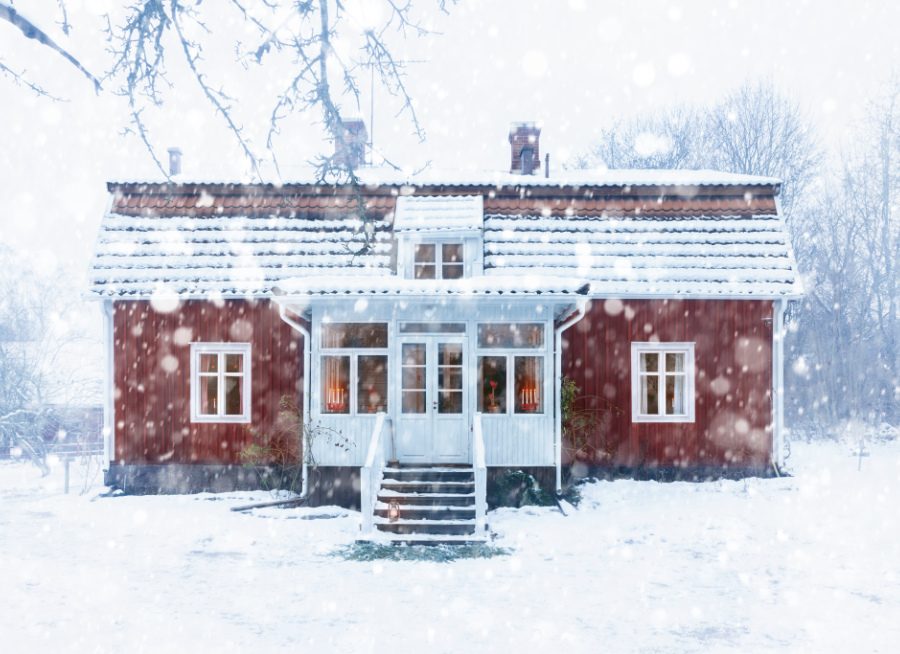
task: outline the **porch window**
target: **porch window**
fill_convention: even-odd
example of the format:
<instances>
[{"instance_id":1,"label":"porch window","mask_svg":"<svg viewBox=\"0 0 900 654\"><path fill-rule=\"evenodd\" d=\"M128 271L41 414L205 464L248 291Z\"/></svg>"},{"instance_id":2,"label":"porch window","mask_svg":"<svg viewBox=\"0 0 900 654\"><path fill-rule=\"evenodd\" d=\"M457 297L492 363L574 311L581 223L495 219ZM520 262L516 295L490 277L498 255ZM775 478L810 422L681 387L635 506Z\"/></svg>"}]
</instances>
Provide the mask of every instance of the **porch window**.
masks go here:
<instances>
[{"instance_id":1,"label":"porch window","mask_svg":"<svg viewBox=\"0 0 900 654\"><path fill-rule=\"evenodd\" d=\"M527 356L515 356L515 413L543 413L543 357Z\"/></svg>"},{"instance_id":2,"label":"porch window","mask_svg":"<svg viewBox=\"0 0 900 654\"><path fill-rule=\"evenodd\" d=\"M388 384L387 369L388 363L386 355L360 355L358 358L357 413L376 413L380 411L384 412L387 410Z\"/></svg>"},{"instance_id":3,"label":"porch window","mask_svg":"<svg viewBox=\"0 0 900 654\"><path fill-rule=\"evenodd\" d=\"M694 343L657 343L633 342L631 355L632 373L632 419L636 422L694 422Z\"/></svg>"},{"instance_id":4,"label":"porch window","mask_svg":"<svg viewBox=\"0 0 900 654\"><path fill-rule=\"evenodd\" d=\"M250 369L250 343L191 343L191 422L226 422L249 423L251 418Z\"/></svg>"},{"instance_id":5,"label":"porch window","mask_svg":"<svg viewBox=\"0 0 900 654\"><path fill-rule=\"evenodd\" d=\"M388 410L388 323L329 323L322 326L320 367L321 393L320 409L323 414L370 414Z\"/></svg>"},{"instance_id":6,"label":"porch window","mask_svg":"<svg viewBox=\"0 0 900 654\"><path fill-rule=\"evenodd\" d=\"M386 323L329 323L322 326L322 348L388 348L388 332Z\"/></svg>"},{"instance_id":7,"label":"porch window","mask_svg":"<svg viewBox=\"0 0 900 654\"><path fill-rule=\"evenodd\" d=\"M463 243L420 243L414 245L413 260L413 273L415 279L461 279L464 275Z\"/></svg>"},{"instance_id":8,"label":"porch window","mask_svg":"<svg viewBox=\"0 0 900 654\"><path fill-rule=\"evenodd\" d=\"M478 325L478 348L543 348L544 325L540 323L484 323Z\"/></svg>"},{"instance_id":9,"label":"porch window","mask_svg":"<svg viewBox=\"0 0 900 654\"><path fill-rule=\"evenodd\" d=\"M322 412L332 414L350 414L350 356L322 356Z\"/></svg>"},{"instance_id":10,"label":"porch window","mask_svg":"<svg viewBox=\"0 0 900 654\"><path fill-rule=\"evenodd\" d=\"M477 328L477 343L479 354L477 365L479 389L478 410L485 413L543 414L545 410L544 397L545 374L544 355L544 323L480 323ZM529 348L534 354L528 353Z\"/></svg>"},{"instance_id":11,"label":"porch window","mask_svg":"<svg viewBox=\"0 0 900 654\"><path fill-rule=\"evenodd\" d=\"M485 413L507 413L507 356L480 356L478 360L478 381L480 391L478 397L478 411Z\"/></svg>"}]
</instances>

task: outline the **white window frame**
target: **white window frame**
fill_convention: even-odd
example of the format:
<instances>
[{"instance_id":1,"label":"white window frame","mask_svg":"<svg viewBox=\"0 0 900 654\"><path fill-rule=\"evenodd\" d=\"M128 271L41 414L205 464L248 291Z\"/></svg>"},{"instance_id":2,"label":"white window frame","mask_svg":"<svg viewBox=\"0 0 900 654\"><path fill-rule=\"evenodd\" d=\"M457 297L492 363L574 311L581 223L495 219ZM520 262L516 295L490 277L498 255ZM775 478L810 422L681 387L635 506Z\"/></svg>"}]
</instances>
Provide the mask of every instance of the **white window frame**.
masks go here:
<instances>
[{"instance_id":1,"label":"white window frame","mask_svg":"<svg viewBox=\"0 0 900 654\"><path fill-rule=\"evenodd\" d=\"M191 376L190 393L191 423L241 423L246 424L251 422L252 392L251 343L219 343L197 342L191 343L190 360ZM215 415L201 414L199 410L200 400L200 354L219 354L217 395L218 399L217 405L220 412L224 412L225 408L224 395L225 377L229 376L225 371L224 354L241 354L243 359L242 388L242 412L238 415L229 415L222 413Z\"/></svg>"},{"instance_id":2,"label":"white window frame","mask_svg":"<svg viewBox=\"0 0 900 654\"><path fill-rule=\"evenodd\" d=\"M483 391L478 382L480 371L480 358L485 357L504 358L506 367L506 411L497 413L483 412L483 417L489 419L499 416L506 416L526 417L530 416L543 417L553 410L547 404L546 386L548 374L546 341L548 330L546 323L538 320L499 320L479 320L476 324L471 337L475 342L476 349L475 360L475 384L479 395L475 397L475 408ZM515 380L515 357L531 357L541 359L542 376L539 391L542 397L542 411L524 412L516 411ZM542 329L542 340L540 345L517 347L482 347L478 341L479 329L482 325L534 325L539 324Z\"/></svg>"},{"instance_id":3,"label":"white window frame","mask_svg":"<svg viewBox=\"0 0 900 654\"><path fill-rule=\"evenodd\" d=\"M632 422L643 423L693 423L695 419L695 342L631 342L631 386ZM685 414L645 414L641 412L641 386L640 355L646 353L657 353L659 357L659 369L655 374L659 379L659 393L658 410L665 411L665 354L676 353L683 354L685 359L684 381L684 394Z\"/></svg>"},{"instance_id":4,"label":"white window frame","mask_svg":"<svg viewBox=\"0 0 900 654\"><path fill-rule=\"evenodd\" d=\"M421 245L433 245L435 248L435 257L433 261L435 268L435 280L441 280L445 279L443 275L443 245L456 245L460 246L463 259L458 264L454 263L451 265L459 265L462 270L462 274L460 278L450 278L451 280L467 278L469 268L468 257L469 253L464 239L428 239L411 242L410 247L410 278L415 279L416 267L418 266L431 264L431 262L416 262L415 256L417 247Z\"/></svg>"},{"instance_id":5,"label":"white window frame","mask_svg":"<svg viewBox=\"0 0 900 654\"><path fill-rule=\"evenodd\" d=\"M351 324L386 324L388 336L387 346L382 348L368 348L346 347L342 348L318 346L318 379L317 394L319 395L318 408L320 415L326 417L375 417L375 413L358 411L358 360L360 356L385 356L387 362L388 396L385 401L386 409L389 413L391 406L391 379L390 374L392 366L391 353L392 333L393 328L390 321L375 320L367 323L362 321L343 320L335 322ZM326 410L326 398L322 396L321 389L325 373L322 364L324 357L350 357L350 370L348 394L349 412L330 412ZM319 334L319 343L321 343L323 330L330 324L323 322L320 327Z\"/></svg>"}]
</instances>

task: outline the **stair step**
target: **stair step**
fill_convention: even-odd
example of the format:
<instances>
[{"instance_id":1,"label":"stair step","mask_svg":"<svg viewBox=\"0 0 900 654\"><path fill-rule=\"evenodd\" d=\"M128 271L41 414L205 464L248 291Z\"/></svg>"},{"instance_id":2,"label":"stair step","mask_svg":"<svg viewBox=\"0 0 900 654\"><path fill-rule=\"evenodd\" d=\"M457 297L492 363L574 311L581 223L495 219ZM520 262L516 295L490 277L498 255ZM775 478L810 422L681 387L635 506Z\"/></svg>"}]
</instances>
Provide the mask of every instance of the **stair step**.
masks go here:
<instances>
[{"instance_id":1,"label":"stair step","mask_svg":"<svg viewBox=\"0 0 900 654\"><path fill-rule=\"evenodd\" d=\"M382 490L390 490L409 493L432 493L455 494L466 494L473 493L474 489L474 481L405 481L390 479L384 479L381 486Z\"/></svg>"},{"instance_id":2,"label":"stair step","mask_svg":"<svg viewBox=\"0 0 900 654\"><path fill-rule=\"evenodd\" d=\"M457 473L474 472L474 468L470 466L416 466L412 465L408 466L402 464L398 467L385 467L384 472L401 472L405 473L426 472L444 472Z\"/></svg>"},{"instance_id":3,"label":"stair step","mask_svg":"<svg viewBox=\"0 0 900 654\"><path fill-rule=\"evenodd\" d=\"M467 534L458 535L448 534L443 535L437 534L393 534L385 532L376 532L369 537L360 537L356 542L386 542L399 545L451 545L482 544L488 542L487 535Z\"/></svg>"},{"instance_id":4,"label":"stair step","mask_svg":"<svg viewBox=\"0 0 900 654\"><path fill-rule=\"evenodd\" d=\"M476 528L475 521L454 521L400 520L393 522L386 521L382 522L382 518L377 518L375 524L376 529L381 532L398 534L433 535L474 535Z\"/></svg>"},{"instance_id":5,"label":"stair step","mask_svg":"<svg viewBox=\"0 0 900 654\"><path fill-rule=\"evenodd\" d=\"M378 501L384 503L395 501L402 505L408 506L412 505L421 506L436 506L475 507L475 493L466 494L460 493L447 494L443 493L410 493L387 490L381 490L377 497Z\"/></svg>"},{"instance_id":6,"label":"stair step","mask_svg":"<svg viewBox=\"0 0 900 654\"><path fill-rule=\"evenodd\" d=\"M386 468L384 471L385 480L432 482L450 482L454 481L467 482L474 482L474 471L470 468L457 468L436 467L434 468Z\"/></svg>"},{"instance_id":7,"label":"stair step","mask_svg":"<svg viewBox=\"0 0 900 654\"><path fill-rule=\"evenodd\" d=\"M466 519L475 520L476 510L474 506L419 505L401 505L399 509L400 519L436 519L441 520ZM380 503L375 507L375 516L389 518L390 508L388 504Z\"/></svg>"}]
</instances>

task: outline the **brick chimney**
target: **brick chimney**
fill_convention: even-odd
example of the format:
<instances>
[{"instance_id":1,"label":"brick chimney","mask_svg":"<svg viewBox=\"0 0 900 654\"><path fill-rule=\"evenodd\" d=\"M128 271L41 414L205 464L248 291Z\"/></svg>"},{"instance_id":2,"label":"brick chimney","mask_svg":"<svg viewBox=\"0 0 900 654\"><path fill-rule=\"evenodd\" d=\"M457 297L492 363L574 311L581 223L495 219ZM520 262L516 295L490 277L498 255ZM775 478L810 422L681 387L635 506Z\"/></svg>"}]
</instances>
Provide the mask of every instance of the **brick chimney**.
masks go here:
<instances>
[{"instance_id":1,"label":"brick chimney","mask_svg":"<svg viewBox=\"0 0 900 654\"><path fill-rule=\"evenodd\" d=\"M334 164L343 165L355 169L366 165L366 151L368 135L364 121L360 119L348 119L343 122L343 139L335 139Z\"/></svg>"},{"instance_id":2,"label":"brick chimney","mask_svg":"<svg viewBox=\"0 0 900 654\"><path fill-rule=\"evenodd\" d=\"M539 143L541 128L538 124L531 122L511 123L509 134L509 141L511 145L511 163L510 172L516 174L536 174L541 168Z\"/></svg>"}]
</instances>

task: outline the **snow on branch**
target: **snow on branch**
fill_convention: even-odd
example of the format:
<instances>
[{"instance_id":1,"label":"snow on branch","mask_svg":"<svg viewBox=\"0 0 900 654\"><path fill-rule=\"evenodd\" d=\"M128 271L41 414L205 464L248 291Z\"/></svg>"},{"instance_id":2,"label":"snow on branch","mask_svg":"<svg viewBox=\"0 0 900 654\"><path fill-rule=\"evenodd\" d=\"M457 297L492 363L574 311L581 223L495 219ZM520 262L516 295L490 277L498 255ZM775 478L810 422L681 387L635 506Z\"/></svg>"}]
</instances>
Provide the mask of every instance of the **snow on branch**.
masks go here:
<instances>
[{"instance_id":1,"label":"snow on branch","mask_svg":"<svg viewBox=\"0 0 900 654\"><path fill-rule=\"evenodd\" d=\"M56 52L78 70L93 83L97 93L101 90L101 81L87 70L76 57L67 50L56 43L46 32L41 29L32 21L16 9L8 2L0 0L0 19L7 21L19 29L26 38L32 39ZM59 3L63 9L63 18L62 29L68 35L69 27L63 3ZM34 86L28 85L34 90Z\"/></svg>"}]
</instances>

